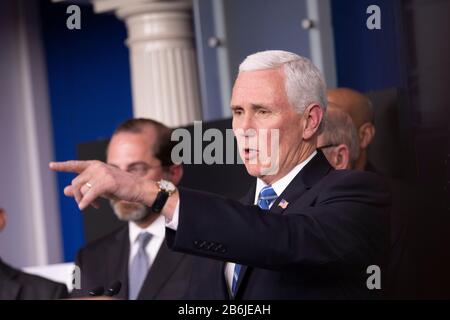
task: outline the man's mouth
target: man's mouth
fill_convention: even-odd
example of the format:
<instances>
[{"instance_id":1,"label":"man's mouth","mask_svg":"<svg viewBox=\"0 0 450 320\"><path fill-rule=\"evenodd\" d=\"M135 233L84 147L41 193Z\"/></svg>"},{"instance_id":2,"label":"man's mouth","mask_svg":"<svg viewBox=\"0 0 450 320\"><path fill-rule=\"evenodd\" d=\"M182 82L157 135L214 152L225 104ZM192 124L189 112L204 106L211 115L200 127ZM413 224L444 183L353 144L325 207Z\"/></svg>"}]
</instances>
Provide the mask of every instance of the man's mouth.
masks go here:
<instances>
[{"instance_id":1,"label":"man's mouth","mask_svg":"<svg viewBox=\"0 0 450 320\"><path fill-rule=\"evenodd\" d=\"M248 160L253 159L258 155L258 150L253 148L244 148L242 153L244 160Z\"/></svg>"}]
</instances>

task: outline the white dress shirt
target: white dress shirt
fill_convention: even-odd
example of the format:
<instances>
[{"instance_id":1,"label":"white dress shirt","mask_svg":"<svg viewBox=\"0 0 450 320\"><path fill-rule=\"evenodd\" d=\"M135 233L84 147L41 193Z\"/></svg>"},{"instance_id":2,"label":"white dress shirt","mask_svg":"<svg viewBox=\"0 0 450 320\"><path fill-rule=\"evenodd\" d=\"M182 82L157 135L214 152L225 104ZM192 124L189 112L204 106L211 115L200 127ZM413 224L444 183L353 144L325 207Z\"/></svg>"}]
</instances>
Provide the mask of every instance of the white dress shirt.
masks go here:
<instances>
[{"instance_id":1,"label":"white dress shirt","mask_svg":"<svg viewBox=\"0 0 450 320\"><path fill-rule=\"evenodd\" d=\"M308 158L296 166L287 174L283 177L272 184L272 187L279 197L287 187L292 181L295 177L303 168L317 153L315 150ZM229 292L231 292L231 288L232 284L234 271L235 267L235 263L227 262L225 268L225 276ZM173 230L177 230L179 218L179 209L180 201L178 201L173 216L171 220L166 220L166 226ZM265 182L258 178L257 181L254 200L255 206L257 203L260 191L267 185ZM273 203L273 201L270 205L270 208Z\"/></svg>"},{"instance_id":2,"label":"white dress shirt","mask_svg":"<svg viewBox=\"0 0 450 320\"><path fill-rule=\"evenodd\" d=\"M130 245L129 264L129 268L134 257L137 253L139 248L139 244L137 240L138 236L141 232L148 232L151 236L150 240L145 249L146 253L149 258L149 271L165 238L165 218L161 215L150 225L144 229L140 228L137 224L133 222L129 222L129 235Z\"/></svg>"}]
</instances>

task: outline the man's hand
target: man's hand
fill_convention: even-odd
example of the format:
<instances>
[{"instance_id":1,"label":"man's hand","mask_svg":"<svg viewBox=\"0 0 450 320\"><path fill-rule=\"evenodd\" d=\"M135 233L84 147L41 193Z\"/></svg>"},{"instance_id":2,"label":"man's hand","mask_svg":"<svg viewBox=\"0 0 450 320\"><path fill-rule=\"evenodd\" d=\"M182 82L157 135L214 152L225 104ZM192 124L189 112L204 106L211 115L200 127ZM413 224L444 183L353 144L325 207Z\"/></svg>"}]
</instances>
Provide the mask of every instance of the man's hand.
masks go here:
<instances>
[{"instance_id":1,"label":"man's hand","mask_svg":"<svg viewBox=\"0 0 450 320\"><path fill-rule=\"evenodd\" d=\"M51 162L49 165L51 170L62 172L67 172L78 173L77 177L73 179L71 185L65 187L64 192L66 196L74 197L80 209L83 210L90 205L98 207L95 201L100 197L111 199L118 199L132 202L136 202L151 206L155 199L158 191L155 182L143 179L99 161L94 160L92 161L79 161Z\"/></svg>"}]
</instances>

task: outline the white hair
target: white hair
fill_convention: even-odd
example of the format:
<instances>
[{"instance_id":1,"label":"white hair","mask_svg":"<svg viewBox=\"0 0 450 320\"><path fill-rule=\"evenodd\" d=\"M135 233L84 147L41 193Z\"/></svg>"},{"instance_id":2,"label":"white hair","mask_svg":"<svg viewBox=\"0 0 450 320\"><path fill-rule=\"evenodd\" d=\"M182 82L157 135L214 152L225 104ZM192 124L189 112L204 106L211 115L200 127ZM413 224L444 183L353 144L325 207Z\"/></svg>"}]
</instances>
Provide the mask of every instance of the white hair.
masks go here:
<instances>
[{"instance_id":1,"label":"white hair","mask_svg":"<svg viewBox=\"0 0 450 320\"><path fill-rule=\"evenodd\" d=\"M239 72L252 71L270 69L275 69L283 67L285 78L285 90L289 102L299 113L303 113L310 104L317 103L325 111L327 103L326 96L326 85L321 73L309 59L290 52L278 50L270 50L256 53L249 56L239 65Z\"/></svg>"}]
</instances>

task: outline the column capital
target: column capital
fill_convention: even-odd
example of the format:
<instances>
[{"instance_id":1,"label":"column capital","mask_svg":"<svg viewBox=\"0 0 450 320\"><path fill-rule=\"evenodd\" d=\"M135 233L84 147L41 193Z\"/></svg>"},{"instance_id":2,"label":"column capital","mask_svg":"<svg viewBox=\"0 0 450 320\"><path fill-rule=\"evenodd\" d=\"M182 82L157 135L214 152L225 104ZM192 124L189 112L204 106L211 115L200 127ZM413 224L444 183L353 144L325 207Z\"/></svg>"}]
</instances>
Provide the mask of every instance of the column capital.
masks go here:
<instances>
[{"instance_id":1,"label":"column capital","mask_svg":"<svg viewBox=\"0 0 450 320\"><path fill-rule=\"evenodd\" d=\"M95 13L103 13L112 12L126 24L128 37L125 43L129 46L132 82L133 104L133 113L135 117L152 118L173 127L187 124L197 120L201 119L201 111L196 56L193 44L194 33L192 29L192 0L91 0Z\"/></svg>"},{"instance_id":2,"label":"column capital","mask_svg":"<svg viewBox=\"0 0 450 320\"><path fill-rule=\"evenodd\" d=\"M95 12L100 13L114 11L117 17L126 23L128 31L127 45L155 40L166 40L170 39L179 40L188 40L190 42L194 35L190 26L192 17L191 13L192 7L192 0L92 0L94 5Z\"/></svg>"},{"instance_id":3,"label":"column capital","mask_svg":"<svg viewBox=\"0 0 450 320\"><path fill-rule=\"evenodd\" d=\"M150 13L173 11L187 11L192 9L192 0L91 0L95 13L102 13L114 11L119 18L125 19L130 16L137 14Z\"/></svg>"}]
</instances>

